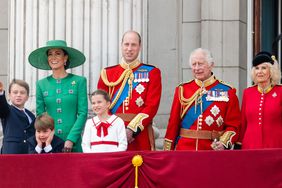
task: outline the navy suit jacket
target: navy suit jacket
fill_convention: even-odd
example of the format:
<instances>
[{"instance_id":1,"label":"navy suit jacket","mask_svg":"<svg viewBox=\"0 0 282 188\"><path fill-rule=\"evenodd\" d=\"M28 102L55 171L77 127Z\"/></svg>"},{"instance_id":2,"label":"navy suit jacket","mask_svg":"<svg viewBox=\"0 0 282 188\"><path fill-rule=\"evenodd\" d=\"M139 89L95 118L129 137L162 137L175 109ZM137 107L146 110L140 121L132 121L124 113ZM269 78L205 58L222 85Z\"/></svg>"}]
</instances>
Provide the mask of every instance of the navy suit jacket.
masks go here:
<instances>
[{"instance_id":1,"label":"navy suit jacket","mask_svg":"<svg viewBox=\"0 0 282 188\"><path fill-rule=\"evenodd\" d=\"M64 147L64 141L60 138L57 136L55 134L51 143L52 149L50 152L47 153L58 153L62 152L62 151ZM36 138L35 136L28 138L28 153L31 154L37 154L37 151L36 153L35 148L37 144ZM46 153L44 149L40 152L42 153Z\"/></svg>"},{"instance_id":2,"label":"navy suit jacket","mask_svg":"<svg viewBox=\"0 0 282 188\"><path fill-rule=\"evenodd\" d=\"M8 104L6 99L5 94L2 95L0 95L0 116L2 124L4 137L3 140L3 145L1 151L1 153L6 154L21 154L28 153L27 139L32 136L35 135L34 123L35 117L33 113L26 109L25 110L25 111L33 121L30 124L28 118L24 112L11 105Z\"/></svg>"}]
</instances>

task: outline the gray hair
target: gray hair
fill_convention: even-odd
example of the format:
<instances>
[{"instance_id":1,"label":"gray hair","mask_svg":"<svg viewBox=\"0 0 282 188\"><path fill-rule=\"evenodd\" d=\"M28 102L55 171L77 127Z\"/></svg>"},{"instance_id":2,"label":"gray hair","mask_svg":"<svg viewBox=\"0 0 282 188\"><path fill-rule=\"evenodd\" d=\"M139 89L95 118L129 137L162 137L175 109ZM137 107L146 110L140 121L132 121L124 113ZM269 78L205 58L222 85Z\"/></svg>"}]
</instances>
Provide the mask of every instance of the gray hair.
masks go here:
<instances>
[{"instance_id":1,"label":"gray hair","mask_svg":"<svg viewBox=\"0 0 282 188\"><path fill-rule=\"evenodd\" d=\"M193 50L190 55L189 60L190 67L192 67L192 60L197 52L202 52L205 56L206 60L209 65L212 65L213 62L213 58L211 52L209 50L202 48L198 48L194 50Z\"/></svg>"}]
</instances>

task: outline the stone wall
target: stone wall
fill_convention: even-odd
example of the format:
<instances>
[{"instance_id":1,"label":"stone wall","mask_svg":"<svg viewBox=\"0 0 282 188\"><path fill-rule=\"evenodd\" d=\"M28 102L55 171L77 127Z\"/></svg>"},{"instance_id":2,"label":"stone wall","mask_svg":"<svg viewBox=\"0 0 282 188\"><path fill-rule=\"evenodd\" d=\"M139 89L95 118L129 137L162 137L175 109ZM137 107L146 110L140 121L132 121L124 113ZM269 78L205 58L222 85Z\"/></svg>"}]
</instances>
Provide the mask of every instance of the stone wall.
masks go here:
<instances>
[{"instance_id":1,"label":"stone wall","mask_svg":"<svg viewBox=\"0 0 282 188\"><path fill-rule=\"evenodd\" d=\"M8 0L1 0L0 3L0 8L1 6L0 13L0 56L0 80L4 85L5 88L7 88L8 66ZM2 146L2 131L1 120L0 123L0 146Z\"/></svg>"}]
</instances>

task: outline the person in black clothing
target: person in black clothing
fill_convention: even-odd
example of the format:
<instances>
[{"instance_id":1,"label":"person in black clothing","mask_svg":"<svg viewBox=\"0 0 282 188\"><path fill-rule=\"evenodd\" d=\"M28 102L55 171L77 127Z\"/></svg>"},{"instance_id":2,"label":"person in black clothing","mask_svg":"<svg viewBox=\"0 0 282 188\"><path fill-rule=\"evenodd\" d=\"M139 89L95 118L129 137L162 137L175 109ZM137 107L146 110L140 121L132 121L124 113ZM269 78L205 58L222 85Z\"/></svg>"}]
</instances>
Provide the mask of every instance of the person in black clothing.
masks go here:
<instances>
[{"instance_id":1,"label":"person in black clothing","mask_svg":"<svg viewBox=\"0 0 282 188\"><path fill-rule=\"evenodd\" d=\"M58 153L63 152L64 145L64 141L60 138L55 135L54 134L54 119L47 114L48 113L44 113L36 117L35 124L35 126L34 124L36 131L35 136L32 137L28 139L28 145L29 151L27 152L31 154L52 153Z\"/></svg>"},{"instance_id":2,"label":"person in black clothing","mask_svg":"<svg viewBox=\"0 0 282 188\"><path fill-rule=\"evenodd\" d=\"M8 89L9 93L9 97L11 104L8 103L5 94L4 88L2 83L0 80L0 116L2 124L3 130L3 145L1 149L1 154L27 154L28 152L27 139L32 136L33 136L35 132L34 125L33 125L35 117L33 113L25 108L25 104L28 99L29 95L29 87L27 83L23 80L14 79L10 84Z\"/></svg>"}]
</instances>

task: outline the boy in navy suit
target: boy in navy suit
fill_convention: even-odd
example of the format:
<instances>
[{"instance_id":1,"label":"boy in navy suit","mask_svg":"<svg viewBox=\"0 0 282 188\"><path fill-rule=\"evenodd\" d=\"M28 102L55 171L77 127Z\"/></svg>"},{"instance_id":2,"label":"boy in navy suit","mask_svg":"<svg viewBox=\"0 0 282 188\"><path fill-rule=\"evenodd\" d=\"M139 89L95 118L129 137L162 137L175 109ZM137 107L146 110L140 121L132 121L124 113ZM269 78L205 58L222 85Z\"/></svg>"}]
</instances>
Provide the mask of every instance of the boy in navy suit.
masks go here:
<instances>
[{"instance_id":1,"label":"boy in navy suit","mask_svg":"<svg viewBox=\"0 0 282 188\"><path fill-rule=\"evenodd\" d=\"M58 153L63 151L64 145L64 141L60 138L55 135L54 134L54 119L47 114L48 113L43 113L37 117L35 121L35 126L34 124L36 131L35 136L32 137L28 139L29 154L30 153L39 153L37 154L44 153Z\"/></svg>"},{"instance_id":2,"label":"boy in navy suit","mask_svg":"<svg viewBox=\"0 0 282 188\"><path fill-rule=\"evenodd\" d=\"M8 104L5 95L2 82L0 80L0 116L2 124L3 130L3 145L1 151L2 154L24 154L28 153L27 139L33 135L34 135L35 131L33 124L35 117L33 113L28 110L24 108L24 106L29 96L29 87L27 83L22 80L14 79L9 86L9 98L12 105Z\"/></svg>"}]
</instances>

